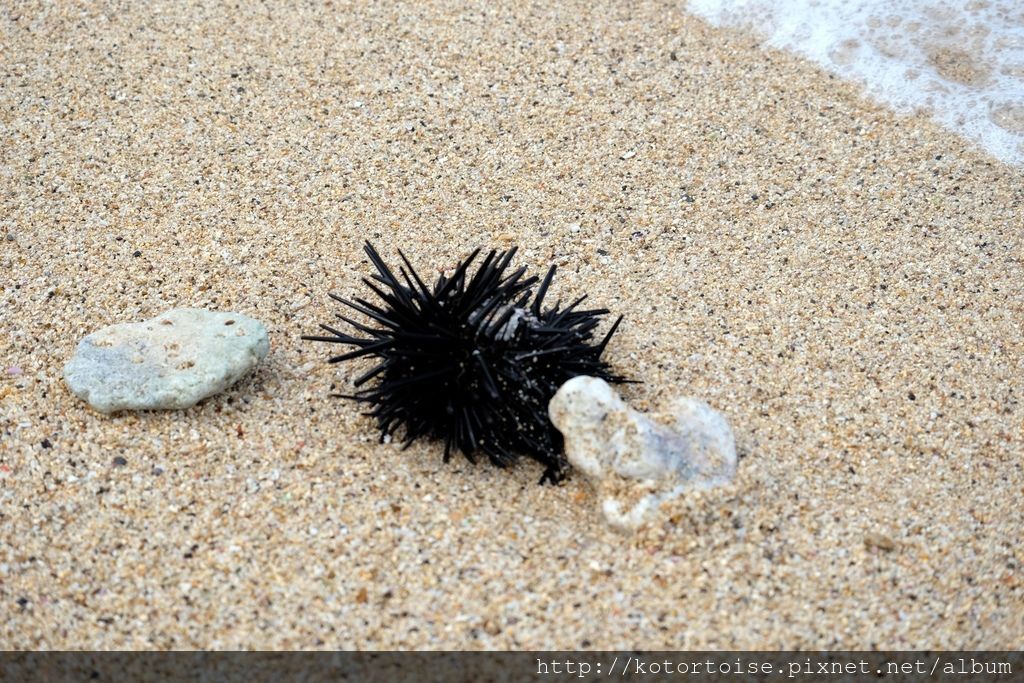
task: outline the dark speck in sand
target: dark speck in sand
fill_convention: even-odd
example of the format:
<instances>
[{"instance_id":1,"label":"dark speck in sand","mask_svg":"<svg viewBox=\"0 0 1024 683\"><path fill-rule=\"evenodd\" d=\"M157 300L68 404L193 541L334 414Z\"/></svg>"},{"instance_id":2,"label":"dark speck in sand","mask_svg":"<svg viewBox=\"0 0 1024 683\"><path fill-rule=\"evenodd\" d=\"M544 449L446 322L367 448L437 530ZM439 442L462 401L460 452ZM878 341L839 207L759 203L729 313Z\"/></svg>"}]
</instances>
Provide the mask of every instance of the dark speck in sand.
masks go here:
<instances>
[{"instance_id":1,"label":"dark speck in sand","mask_svg":"<svg viewBox=\"0 0 1024 683\"><path fill-rule=\"evenodd\" d=\"M43 439L40 444L43 449L49 449L52 447L52 443L47 439Z\"/></svg>"},{"instance_id":2,"label":"dark speck in sand","mask_svg":"<svg viewBox=\"0 0 1024 683\"><path fill-rule=\"evenodd\" d=\"M26 609L29 603L28 599L24 597L19 597L16 601L18 605L21 609Z\"/></svg>"},{"instance_id":3,"label":"dark speck in sand","mask_svg":"<svg viewBox=\"0 0 1024 683\"><path fill-rule=\"evenodd\" d=\"M606 250L602 249L597 249L597 253L602 256L607 256L608 254L608 252Z\"/></svg>"},{"instance_id":4,"label":"dark speck in sand","mask_svg":"<svg viewBox=\"0 0 1024 683\"><path fill-rule=\"evenodd\" d=\"M119 467L127 465L127 459L122 456L117 456L113 458L112 464L117 467Z\"/></svg>"},{"instance_id":5,"label":"dark speck in sand","mask_svg":"<svg viewBox=\"0 0 1024 683\"><path fill-rule=\"evenodd\" d=\"M142 254L143 253L139 250L135 250L133 254L133 257L140 257Z\"/></svg>"}]
</instances>

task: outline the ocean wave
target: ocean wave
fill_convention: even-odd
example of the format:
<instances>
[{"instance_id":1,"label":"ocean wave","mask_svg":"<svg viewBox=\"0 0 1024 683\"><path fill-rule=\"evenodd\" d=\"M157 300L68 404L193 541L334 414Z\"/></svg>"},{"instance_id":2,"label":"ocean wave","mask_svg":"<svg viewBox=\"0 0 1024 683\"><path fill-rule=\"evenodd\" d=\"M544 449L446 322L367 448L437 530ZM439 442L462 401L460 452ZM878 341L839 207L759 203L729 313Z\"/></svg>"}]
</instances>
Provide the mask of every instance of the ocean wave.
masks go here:
<instances>
[{"instance_id":1,"label":"ocean wave","mask_svg":"<svg viewBox=\"0 0 1024 683\"><path fill-rule=\"evenodd\" d=\"M793 51L811 59L844 78L863 83L868 94L902 112L924 111L945 127L978 144L1003 162L1024 167L1024 4L1016 0L969 0L965 2L930 0L689 0L689 10L715 25L745 28L764 38L768 45Z\"/></svg>"}]
</instances>

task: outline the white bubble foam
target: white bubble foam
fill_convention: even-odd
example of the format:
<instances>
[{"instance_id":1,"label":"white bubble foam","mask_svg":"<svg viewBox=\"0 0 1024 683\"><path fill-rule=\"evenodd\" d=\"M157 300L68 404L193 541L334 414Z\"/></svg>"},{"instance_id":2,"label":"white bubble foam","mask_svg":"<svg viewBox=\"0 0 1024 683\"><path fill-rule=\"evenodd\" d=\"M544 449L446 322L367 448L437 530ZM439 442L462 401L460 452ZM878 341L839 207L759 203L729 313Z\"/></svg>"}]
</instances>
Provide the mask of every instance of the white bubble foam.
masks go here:
<instances>
[{"instance_id":1,"label":"white bubble foam","mask_svg":"<svg viewBox=\"0 0 1024 683\"><path fill-rule=\"evenodd\" d=\"M746 28L765 38L769 45L802 54L843 77L862 83L869 94L901 111L923 110L944 126L977 143L1001 161L1024 167L1024 3L1019 0L846 0L689 0L690 10L715 25Z\"/></svg>"}]
</instances>

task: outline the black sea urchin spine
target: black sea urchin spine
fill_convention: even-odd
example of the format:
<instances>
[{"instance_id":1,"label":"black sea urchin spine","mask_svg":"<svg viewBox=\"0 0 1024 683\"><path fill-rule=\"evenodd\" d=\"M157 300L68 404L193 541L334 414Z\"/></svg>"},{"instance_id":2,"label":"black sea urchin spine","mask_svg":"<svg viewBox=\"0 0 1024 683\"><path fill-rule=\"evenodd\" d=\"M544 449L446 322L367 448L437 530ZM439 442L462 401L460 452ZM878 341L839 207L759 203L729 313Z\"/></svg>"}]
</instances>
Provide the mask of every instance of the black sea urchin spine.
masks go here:
<instances>
[{"instance_id":1,"label":"black sea urchin spine","mask_svg":"<svg viewBox=\"0 0 1024 683\"><path fill-rule=\"evenodd\" d=\"M368 414L376 419L383 438L402 427L405 447L421 436L445 441L444 460L457 448L473 463L476 452L484 452L498 467L513 463L519 453L529 455L546 466L543 480L559 481L567 468L560 435L548 418L546 406L561 384L577 375L590 375L614 382L627 381L612 373L601 356L620 323L621 316L598 343L592 337L606 309L579 309L585 295L563 308L559 303L544 309L543 302L556 271L553 265L542 281L527 275L525 266L507 273L516 249L490 252L471 275L470 268L481 252L477 250L459 264L448 278L442 275L433 287L427 287L403 253L396 276L369 242L364 248L377 272L362 280L378 300L331 298L369 318L368 324L337 314L354 332L349 334L329 325L320 325L330 336L306 336L302 339L348 345L355 349L328 359L331 364L371 355L378 362L354 381L356 393L342 396L373 406Z\"/></svg>"}]
</instances>

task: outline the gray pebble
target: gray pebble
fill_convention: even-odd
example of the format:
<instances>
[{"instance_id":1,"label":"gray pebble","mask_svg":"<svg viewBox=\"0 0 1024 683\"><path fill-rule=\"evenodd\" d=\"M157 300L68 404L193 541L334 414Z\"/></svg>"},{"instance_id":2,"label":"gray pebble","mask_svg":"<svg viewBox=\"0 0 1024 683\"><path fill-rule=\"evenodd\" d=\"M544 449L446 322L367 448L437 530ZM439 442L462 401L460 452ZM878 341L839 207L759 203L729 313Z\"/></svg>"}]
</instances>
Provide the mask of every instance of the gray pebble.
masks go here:
<instances>
[{"instance_id":1,"label":"gray pebble","mask_svg":"<svg viewBox=\"0 0 1024 683\"><path fill-rule=\"evenodd\" d=\"M263 323L240 314L193 309L174 309L148 321L113 325L86 336L79 344L73 357L64 367L65 381L72 392L100 412L109 413L121 410L188 408L205 398L223 391L255 367L269 352L268 335Z\"/></svg>"}]
</instances>

